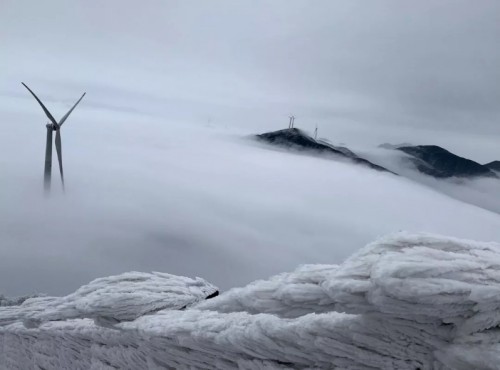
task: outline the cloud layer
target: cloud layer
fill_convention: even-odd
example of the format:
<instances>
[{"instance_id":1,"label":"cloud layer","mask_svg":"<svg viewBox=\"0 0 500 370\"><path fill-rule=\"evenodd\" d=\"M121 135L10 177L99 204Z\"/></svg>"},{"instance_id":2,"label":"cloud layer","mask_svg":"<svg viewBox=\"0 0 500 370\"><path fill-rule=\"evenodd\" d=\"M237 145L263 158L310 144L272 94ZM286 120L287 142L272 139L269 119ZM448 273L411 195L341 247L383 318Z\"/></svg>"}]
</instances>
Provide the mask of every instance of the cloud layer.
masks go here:
<instances>
[{"instance_id":1,"label":"cloud layer","mask_svg":"<svg viewBox=\"0 0 500 370\"><path fill-rule=\"evenodd\" d=\"M302 263L337 263L377 236L397 230L426 231L485 240L500 240L500 219L498 215L454 200L404 178L341 162L277 150L246 138L243 131L178 123L129 113L95 109L82 104L62 129L64 158L67 192L62 196L55 167L53 175L53 196L47 199L42 195L42 178L45 131L42 112L33 102L12 100L2 108L4 122L15 118L6 135L1 135L1 147L5 154L0 161L3 183L1 195L0 230L2 237L0 267L0 290L10 295L38 291L54 294L67 292L95 277L133 270L148 271L155 270L188 276L202 276L224 289L293 268ZM54 105L54 114L66 111L62 105Z\"/></svg>"}]
</instances>

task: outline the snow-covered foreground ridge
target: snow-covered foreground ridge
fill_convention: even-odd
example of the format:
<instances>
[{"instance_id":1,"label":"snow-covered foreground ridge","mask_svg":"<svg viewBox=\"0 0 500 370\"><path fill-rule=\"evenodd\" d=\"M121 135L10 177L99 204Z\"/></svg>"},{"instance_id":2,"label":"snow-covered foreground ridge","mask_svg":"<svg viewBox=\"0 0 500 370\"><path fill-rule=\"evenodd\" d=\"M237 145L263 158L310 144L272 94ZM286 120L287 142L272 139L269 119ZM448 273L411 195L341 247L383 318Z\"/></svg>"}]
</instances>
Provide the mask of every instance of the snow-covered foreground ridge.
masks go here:
<instances>
[{"instance_id":1,"label":"snow-covered foreground ridge","mask_svg":"<svg viewBox=\"0 0 500 370\"><path fill-rule=\"evenodd\" d=\"M289 368L372 369L500 369L500 244L483 243L430 235L412 235L399 232L370 244L340 265L308 265L287 273L231 290L216 297L216 288L201 278L192 279L166 274L128 273L96 280L65 297L31 297L19 305L0 307L0 364L2 369L88 369L231 368L254 369Z\"/></svg>"}]
</instances>

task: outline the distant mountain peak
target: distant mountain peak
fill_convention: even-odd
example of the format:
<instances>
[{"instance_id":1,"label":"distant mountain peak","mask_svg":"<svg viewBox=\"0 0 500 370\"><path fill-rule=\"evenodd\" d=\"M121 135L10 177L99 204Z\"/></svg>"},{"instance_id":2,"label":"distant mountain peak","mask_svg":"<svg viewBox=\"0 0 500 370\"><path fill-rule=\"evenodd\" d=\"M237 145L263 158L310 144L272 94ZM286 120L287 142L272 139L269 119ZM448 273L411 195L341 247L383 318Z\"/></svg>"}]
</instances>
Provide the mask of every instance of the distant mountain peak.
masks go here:
<instances>
[{"instance_id":1,"label":"distant mountain peak","mask_svg":"<svg viewBox=\"0 0 500 370\"><path fill-rule=\"evenodd\" d=\"M405 152L413 157L413 162L418 170L423 173L438 178L461 177L469 178L478 177L499 177L488 166L480 164L472 160L461 157L437 145L419 145L417 146L408 146L398 147L395 149Z\"/></svg>"},{"instance_id":2,"label":"distant mountain peak","mask_svg":"<svg viewBox=\"0 0 500 370\"><path fill-rule=\"evenodd\" d=\"M379 171L392 172L384 168L356 155L356 154L347 148L335 146L323 140L316 140L303 131L297 128L289 128L280 130L256 135L256 138L271 144L298 150L303 151L331 154L348 159L354 162L371 168Z\"/></svg>"},{"instance_id":3,"label":"distant mountain peak","mask_svg":"<svg viewBox=\"0 0 500 370\"><path fill-rule=\"evenodd\" d=\"M500 172L500 161L496 160L488 163L483 166L485 166L492 170Z\"/></svg>"}]
</instances>

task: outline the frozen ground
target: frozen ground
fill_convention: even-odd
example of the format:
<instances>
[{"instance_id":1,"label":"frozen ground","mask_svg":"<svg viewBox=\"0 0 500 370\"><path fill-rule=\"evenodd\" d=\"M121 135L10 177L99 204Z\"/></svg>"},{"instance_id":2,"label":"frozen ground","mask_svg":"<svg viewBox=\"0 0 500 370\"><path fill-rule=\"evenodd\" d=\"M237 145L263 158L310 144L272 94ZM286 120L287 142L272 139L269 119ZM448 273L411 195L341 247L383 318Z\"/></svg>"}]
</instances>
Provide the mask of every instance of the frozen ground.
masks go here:
<instances>
[{"instance_id":1,"label":"frozen ground","mask_svg":"<svg viewBox=\"0 0 500 370\"><path fill-rule=\"evenodd\" d=\"M229 291L211 299L215 287L201 279L192 279L163 274L132 273L96 280L65 297L30 298L20 305L0 308L0 362L4 369L142 369L146 368L263 369L287 368L378 369L497 369L500 362L500 337L498 331L500 320L500 245L422 234L397 233L381 239L363 248L340 265L305 265L296 270Z\"/></svg>"}]
</instances>

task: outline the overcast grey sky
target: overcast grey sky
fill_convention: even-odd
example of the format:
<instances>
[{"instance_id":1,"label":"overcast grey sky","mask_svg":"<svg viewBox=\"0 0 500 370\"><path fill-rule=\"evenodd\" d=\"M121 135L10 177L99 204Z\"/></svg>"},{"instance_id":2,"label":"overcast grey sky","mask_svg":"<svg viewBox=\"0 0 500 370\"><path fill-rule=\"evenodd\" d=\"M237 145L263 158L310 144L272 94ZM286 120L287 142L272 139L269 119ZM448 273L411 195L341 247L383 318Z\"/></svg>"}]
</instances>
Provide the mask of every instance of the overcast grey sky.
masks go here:
<instances>
[{"instance_id":1,"label":"overcast grey sky","mask_svg":"<svg viewBox=\"0 0 500 370\"><path fill-rule=\"evenodd\" d=\"M321 134L337 142L375 145L381 142L437 143L480 161L500 159L500 4L497 0L464 1L460 0L409 1L389 0L365 1L348 0L202 1L132 0L80 1L50 0L42 1L0 0L0 29L2 81L0 94L26 94L18 83L25 79L39 94L57 99L71 99L83 90L88 91L87 104L148 113L174 119L243 127L249 132L285 126L289 112L297 116L297 125L311 131L317 122Z\"/></svg>"}]
</instances>

